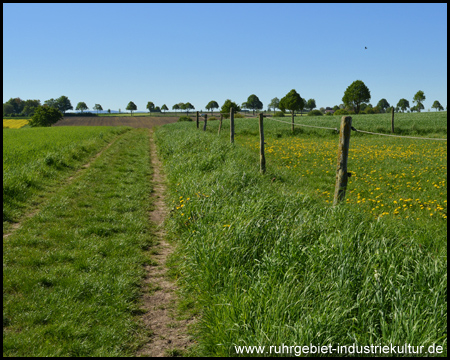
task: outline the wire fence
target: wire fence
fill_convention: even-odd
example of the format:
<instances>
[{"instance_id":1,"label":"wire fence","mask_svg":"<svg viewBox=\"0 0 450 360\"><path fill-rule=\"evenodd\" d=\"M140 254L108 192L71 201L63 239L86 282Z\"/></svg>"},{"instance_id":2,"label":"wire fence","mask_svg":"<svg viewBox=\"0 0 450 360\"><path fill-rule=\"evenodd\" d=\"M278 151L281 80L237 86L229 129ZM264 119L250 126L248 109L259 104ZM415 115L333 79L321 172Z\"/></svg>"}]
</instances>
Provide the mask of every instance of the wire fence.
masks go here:
<instances>
[{"instance_id":1,"label":"wire fence","mask_svg":"<svg viewBox=\"0 0 450 360\"><path fill-rule=\"evenodd\" d=\"M417 139L422 140L430 140L443 141L447 141L447 139L439 138L414 137L408 136L403 136L387 134L371 132L356 129L352 126L352 130L357 132L370 134L375 135L387 136L401 138ZM279 122L284 123L291 125L308 127L324 129L331 130L338 132L337 128L324 127L301 124L283 121L282 120L278 120L271 118L266 118L266 119Z\"/></svg>"}]
</instances>

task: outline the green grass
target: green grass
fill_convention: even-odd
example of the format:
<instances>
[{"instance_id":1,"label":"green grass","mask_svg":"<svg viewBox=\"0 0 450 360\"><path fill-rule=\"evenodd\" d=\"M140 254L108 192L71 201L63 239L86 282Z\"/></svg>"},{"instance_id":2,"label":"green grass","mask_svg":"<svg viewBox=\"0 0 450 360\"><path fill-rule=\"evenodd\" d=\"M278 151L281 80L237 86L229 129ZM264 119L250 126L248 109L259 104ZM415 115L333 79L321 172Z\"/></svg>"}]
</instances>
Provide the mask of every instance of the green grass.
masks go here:
<instances>
[{"instance_id":1,"label":"green grass","mask_svg":"<svg viewBox=\"0 0 450 360\"><path fill-rule=\"evenodd\" d=\"M10 223L18 221L25 212L39 200L38 196L52 187L56 186L71 173L79 167L115 137L130 128L104 127L53 127L47 128L3 129L3 231L7 230Z\"/></svg>"},{"instance_id":2,"label":"green grass","mask_svg":"<svg viewBox=\"0 0 450 360\"><path fill-rule=\"evenodd\" d=\"M394 113L394 125L395 135L421 136L446 138L447 132L447 112L441 112L403 113ZM380 133L391 134L391 114L374 114L372 115L366 114L364 115L351 115L352 119L352 124L356 129L361 130ZM340 127L341 116L301 116L297 115L295 118L295 123L336 128ZM304 133L315 133L324 135L323 130L313 130L310 128L295 127ZM282 121L291 122L291 117L289 113L284 118L274 118ZM352 132L352 136L367 136L367 134L356 133ZM290 130L289 124L284 125ZM270 124L267 120L265 123Z\"/></svg>"},{"instance_id":3,"label":"green grass","mask_svg":"<svg viewBox=\"0 0 450 360\"><path fill-rule=\"evenodd\" d=\"M3 241L3 356L132 356L141 342L144 331L139 323L141 286L141 280L144 275L144 266L149 260L143 251L152 244L152 234L148 216L151 187L148 130L139 129L126 132L80 175L75 178L70 186L63 186L48 200L37 215L26 220L18 230Z\"/></svg>"},{"instance_id":4,"label":"green grass","mask_svg":"<svg viewBox=\"0 0 450 360\"><path fill-rule=\"evenodd\" d=\"M447 349L447 270L446 219L430 217L417 222L414 218L382 216L376 218L366 207L345 203L333 208L317 190L315 174L300 173L286 167L286 159L267 155L267 174L259 175L259 150L248 145L257 140L258 128L255 119L238 119L236 123L235 145L229 144L229 121L224 120L223 133L217 136L218 122L208 123L208 131L197 130L192 122L165 125L156 132L157 143L168 179L169 197L172 209L168 224L169 234L180 245L172 261L177 265L177 275L184 294L201 313L196 353L205 356L234 356L236 345L350 345L354 343L365 345L411 344L428 346L435 343ZM337 138L332 131L307 129L291 134L289 125L267 121L265 125L266 141L269 147L277 140L311 142L311 153L302 157L303 167L311 171L314 157ZM422 114L411 114L403 120L398 119L398 128L405 134L416 134L423 126L423 134L446 137L445 119L428 119ZM400 155L397 159L370 158L366 163L390 173L403 168L405 162ZM385 127L383 116L375 117L355 117L355 123L368 130ZM359 147L357 140L375 141L372 146L392 145L390 138L368 140L368 135L357 134L351 139L350 153ZM433 159L438 163L429 174L423 173L419 178L442 174L441 164L446 164L446 153L441 153ZM325 182L333 192L337 145L330 161L331 173ZM446 185L441 190L440 198L446 198ZM319 119L301 118L318 123ZM415 188L416 193L422 196L424 192ZM416 166L410 158L408 165Z\"/></svg>"}]
</instances>

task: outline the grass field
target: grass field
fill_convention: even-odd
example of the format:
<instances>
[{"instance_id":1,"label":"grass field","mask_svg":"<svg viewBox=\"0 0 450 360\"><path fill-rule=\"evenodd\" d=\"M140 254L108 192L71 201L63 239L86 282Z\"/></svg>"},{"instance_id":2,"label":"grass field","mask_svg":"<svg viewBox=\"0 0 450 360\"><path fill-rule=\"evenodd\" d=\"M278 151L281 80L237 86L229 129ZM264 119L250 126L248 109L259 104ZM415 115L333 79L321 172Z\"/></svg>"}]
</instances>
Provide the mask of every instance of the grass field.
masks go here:
<instances>
[{"instance_id":1,"label":"grass field","mask_svg":"<svg viewBox=\"0 0 450 360\"><path fill-rule=\"evenodd\" d=\"M113 128L97 127L75 128L71 127L63 128L50 128L3 129L3 232L7 231L10 224L18 220L28 208L39 202L39 194L55 186L76 169L88 158L103 147L114 137L128 129L124 128Z\"/></svg>"},{"instance_id":2,"label":"grass field","mask_svg":"<svg viewBox=\"0 0 450 360\"><path fill-rule=\"evenodd\" d=\"M291 135L290 125L265 120L267 173L259 175L258 125L256 119L236 119L235 146L229 144L229 121L224 121L222 134L217 136L218 122L209 122L207 132L195 129L195 124L171 124L157 130L157 141L169 180L172 214L168 224L171 236L179 242L178 255L173 259L185 296L202 312L197 355L236 356L235 346L250 345L352 345L420 344L426 347L434 343L447 348L447 303L446 142L399 139L351 133L349 170L356 173L348 187L347 202L335 208L329 204L334 189L338 136L327 130L304 128ZM446 117L430 118L428 114L413 114L397 120L398 131L405 135L423 135L446 138ZM390 131L390 118L354 116L354 125L359 129ZM338 126L340 118L296 118L296 122Z\"/></svg>"},{"instance_id":3,"label":"grass field","mask_svg":"<svg viewBox=\"0 0 450 360\"><path fill-rule=\"evenodd\" d=\"M141 312L139 307L140 287L145 265L149 260L142 252L153 242L148 219L149 200L151 192L148 129L128 131L121 136L95 161L68 186L62 186L47 196L47 200L37 215L24 221L21 227L3 241L3 356L132 356L145 333L139 322L138 316ZM88 129L78 129L78 133L90 134ZM102 128L104 136L109 134Z\"/></svg>"},{"instance_id":4,"label":"grass field","mask_svg":"<svg viewBox=\"0 0 450 360\"><path fill-rule=\"evenodd\" d=\"M221 135L217 134L219 121L208 122L206 132L196 128L195 122L170 123L155 129L156 146L167 177L167 201L171 210L164 225L168 237L178 247L171 259L171 273L181 287L181 310L199 314L196 332L197 345L187 354L202 356L237 356L235 346L326 345L387 345L442 346L447 354L447 142L387 137L351 132L348 170L352 172L345 201L337 207L330 206L334 190L338 135L331 130L298 127L292 135L291 125L264 119L267 174L259 174L258 123L257 119L235 119L235 144L229 144L230 120L224 120ZM59 126L47 128L3 129L3 205L4 231L3 248L3 356L133 356L148 336L140 318L144 265L154 265L146 250L155 242L154 227L149 220L152 187L148 129L133 129L129 127ZM401 135L437 138L447 138L447 116L442 113L396 114L396 132ZM390 134L390 114L352 116L355 128ZM297 117L294 122L337 128L341 117ZM12 231L17 220L21 226Z\"/></svg>"}]
</instances>

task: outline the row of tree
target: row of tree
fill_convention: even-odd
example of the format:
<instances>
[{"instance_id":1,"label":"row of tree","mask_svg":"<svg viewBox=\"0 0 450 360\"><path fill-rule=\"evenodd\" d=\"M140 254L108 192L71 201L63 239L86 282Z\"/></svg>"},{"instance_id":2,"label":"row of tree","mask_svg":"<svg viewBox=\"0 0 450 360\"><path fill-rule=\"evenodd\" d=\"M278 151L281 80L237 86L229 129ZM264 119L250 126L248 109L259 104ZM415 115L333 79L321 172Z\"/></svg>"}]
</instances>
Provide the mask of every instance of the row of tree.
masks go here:
<instances>
[{"instance_id":1,"label":"row of tree","mask_svg":"<svg viewBox=\"0 0 450 360\"><path fill-rule=\"evenodd\" d=\"M41 104L40 100L23 100L19 98L12 98L3 104L3 116L33 116L36 111L40 106L47 106L58 110L64 114L69 110L73 110L73 107L68 97L64 95L56 99L52 98L43 102L45 103L42 105ZM79 102L77 105L75 110L82 112L89 109L85 102ZM102 111L103 109L100 104L95 104L92 110Z\"/></svg>"},{"instance_id":2,"label":"row of tree","mask_svg":"<svg viewBox=\"0 0 450 360\"><path fill-rule=\"evenodd\" d=\"M371 97L368 87L360 80L356 80L345 90L341 105L336 105L332 108L321 108L320 111L335 110L343 109L357 113L379 113L390 112L392 108L386 99L382 98L374 108L369 102ZM311 111L316 108L315 98L307 100L303 98L293 89L280 100L276 97L272 99L268 106L268 111L278 109L284 112L288 110L302 113L304 109ZM40 100L23 100L19 98L12 98L3 104L3 116L32 116L41 104ZM420 90L414 96L412 101L416 104L410 108L409 101L403 98L399 100L394 110L405 112L406 110L419 112L424 109L423 103L426 98L424 92ZM45 101L43 106L47 106L59 110L64 114L69 110L73 110L73 107L68 97L64 95L56 99L51 98ZM236 111L247 110L253 110L253 114L258 110L263 110L263 104L255 94L251 94L246 101L239 106L233 102ZM196 108L190 102L184 103L180 102L172 106L172 110L185 110L187 114ZM160 107L149 101L146 107L150 113L170 110L165 104ZM212 112L219 107L217 101L213 100L206 105L206 109ZM85 102L79 102L76 107L75 110L83 112L89 109ZM125 109L132 113L138 109L134 102L130 101ZM444 109L440 102L436 100L432 106L437 112ZM95 104L93 108L97 113L104 110L100 104ZM223 105L221 112L226 112L230 110L224 111ZM108 109L108 113L112 112ZM227 100L224 105L230 100Z\"/></svg>"}]
</instances>

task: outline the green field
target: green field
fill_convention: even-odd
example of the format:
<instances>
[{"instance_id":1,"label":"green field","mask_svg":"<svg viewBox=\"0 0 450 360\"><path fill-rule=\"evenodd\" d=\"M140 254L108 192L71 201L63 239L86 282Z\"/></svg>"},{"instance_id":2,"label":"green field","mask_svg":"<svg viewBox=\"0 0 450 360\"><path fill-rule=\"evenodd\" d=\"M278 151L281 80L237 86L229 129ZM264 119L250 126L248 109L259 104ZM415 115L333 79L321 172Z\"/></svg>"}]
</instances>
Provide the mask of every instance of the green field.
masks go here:
<instances>
[{"instance_id":1,"label":"green field","mask_svg":"<svg viewBox=\"0 0 450 360\"><path fill-rule=\"evenodd\" d=\"M3 231L7 230L10 223L18 220L23 214L26 208L38 200L38 195L45 189L49 189L67 176L68 172L72 171L78 167L88 158L98 151L117 134L124 132L126 128L102 127L82 127L76 128L69 127L65 128L37 128L3 129Z\"/></svg>"},{"instance_id":2,"label":"green field","mask_svg":"<svg viewBox=\"0 0 450 360\"><path fill-rule=\"evenodd\" d=\"M260 176L258 127L256 119L236 119L235 146L229 144L229 121L224 121L222 134L217 136L218 122L210 122L206 132L195 129L195 124L171 124L163 127L155 134L168 177L173 212L167 227L179 245L175 262L185 295L202 313L197 351L199 355L236 356L235 345L340 345L437 344L447 348L447 237L446 142L394 138L353 133L350 143L349 170L356 173L348 186L347 201L334 209L330 203L334 192L338 135L329 130L302 128L292 135L289 124L264 120L267 172ZM398 115L397 128L401 134L446 138L446 116L431 114ZM390 118L382 115L368 116L354 116L355 128L390 132ZM296 123L338 127L340 117L296 117Z\"/></svg>"},{"instance_id":3,"label":"green field","mask_svg":"<svg viewBox=\"0 0 450 360\"><path fill-rule=\"evenodd\" d=\"M150 261L142 251L152 244L151 225L148 220L149 202L151 190L148 128L128 131L117 137L110 147L86 169L75 177L69 185L58 187L52 193L45 193L46 200L36 216L24 220L20 228L3 240L3 356L132 356L142 341L145 331L140 325L138 315L142 313L139 306L141 280L144 275L144 265ZM97 137L105 145L104 138L112 135L111 131L102 127L103 139L99 137L100 132L81 128L73 129L72 136L92 140L88 143L81 141L87 147L93 147ZM51 129L33 129L35 138L42 134L38 130L54 134ZM45 159L46 151L36 153L36 158ZM61 150L70 142L62 142ZM57 128L62 134L68 129Z\"/></svg>"},{"instance_id":4,"label":"green field","mask_svg":"<svg viewBox=\"0 0 450 360\"><path fill-rule=\"evenodd\" d=\"M171 273L181 287L181 310L199 314L195 330L196 342L189 354L201 356L237 356L235 346L326 345L384 345L444 346L443 356L447 355L447 142L351 133L348 169L352 173L344 202L335 208L331 204L334 191L338 135L332 130L297 127L292 135L291 125L264 119L267 173L260 175L258 120L250 118L235 120L235 144L230 144L230 120L223 120L222 132L218 135L219 121L208 121L206 132L196 128L195 121L170 124L157 128L154 135L167 180L166 202L171 210L164 225L168 237L177 248L171 259ZM45 128L3 129L3 210L4 232L3 249L3 356L133 356L149 335L141 324L144 265L152 263L147 250L155 241L155 227L149 220L152 186L148 130L119 127L55 127ZM447 138L447 115L442 113L396 114L396 133L407 137ZM356 129L390 134L390 114L352 116ZM341 117L294 117L297 123L337 128ZM276 119L290 122L290 116ZM22 225L14 230L17 220Z\"/></svg>"}]
</instances>

